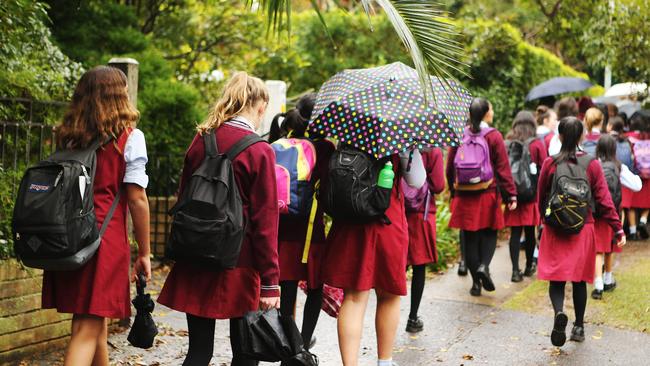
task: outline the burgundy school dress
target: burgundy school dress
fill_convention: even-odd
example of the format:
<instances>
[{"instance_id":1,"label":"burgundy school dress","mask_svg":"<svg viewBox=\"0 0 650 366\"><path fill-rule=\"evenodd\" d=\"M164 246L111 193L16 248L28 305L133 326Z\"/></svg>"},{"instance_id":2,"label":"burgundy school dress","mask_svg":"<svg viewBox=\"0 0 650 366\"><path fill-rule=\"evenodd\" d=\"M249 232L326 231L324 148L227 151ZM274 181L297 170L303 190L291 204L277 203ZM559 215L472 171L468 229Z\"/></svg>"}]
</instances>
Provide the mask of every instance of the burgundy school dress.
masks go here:
<instances>
[{"instance_id":1,"label":"burgundy school dress","mask_svg":"<svg viewBox=\"0 0 650 366\"><path fill-rule=\"evenodd\" d=\"M540 243L538 262L538 279L553 281L593 282L595 268L596 242L594 223L594 219L590 211L585 225L579 234L568 235L548 225L544 226ZM588 167L587 174L595 202L601 213L601 218L617 233L617 237L623 235L622 226L609 192L601 166L597 160L593 160ZM539 178L538 197L540 213L545 212L547 199L551 189L553 178L556 168L552 158L547 158L543 165Z\"/></svg>"},{"instance_id":2,"label":"burgundy school dress","mask_svg":"<svg viewBox=\"0 0 650 366\"><path fill-rule=\"evenodd\" d=\"M306 265L302 260L308 226L309 217L294 217L286 215L280 215L278 247L280 270L280 281L297 281L306 280L308 288L313 289L321 287L323 283L320 277L321 263L326 239L325 234L324 211L319 204L313 226L312 238ZM328 174L329 159L335 148L334 144L327 140L318 140L313 142L316 152L316 164L312 176L312 182L315 183Z\"/></svg>"},{"instance_id":3,"label":"burgundy school dress","mask_svg":"<svg viewBox=\"0 0 650 366\"><path fill-rule=\"evenodd\" d=\"M400 189L399 159L395 158L393 164L396 172L390 205L385 214L391 222L390 226L380 221L364 224L354 224L334 220L331 230L327 239L327 246L322 266L322 274L323 282L331 286L348 290L366 291L373 288L378 289L397 295L406 295L406 271L408 244L408 233L403 198Z\"/></svg>"},{"instance_id":4,"label":"burgundy school dress","mask_svg":"<svg viewBox=\"0 0 650 366\"><path fill-rule=\"evenodd\" d=\"M271 147L265 143L257 143L252 145L237 156L233 162L233 168L243 205L245 222L248 222L237 267L233 269L218 272L199 267L187 262L177 262L169 274L157 302L176 310L205 318L224 319L240 317L246 313L258 309L260 296L268 297L279 296L279 275L277 243L278 217L279 213L275 175L275 155ZM192 173L199 167L204 158L205 147L201 136L197 135L190 146L186 155L179 191L181 194ZM219 152L225 152L243 137L255 132L244 127L224 124L215 131Z\"/></svg>"},{"instance_id":5,"label":"burgundy school dress","mask_svg":"<svg viewBox=\"0 0 650 366\"><path fill-rule=\"evenodd\" d=\"M420 265L437 262L438 258L436 246L436 204L435 195L443 191L445 186L444 178L443 157L440 148L434 148L427 152L422 152L422 156L425 169L427 173L427 183L431 193L427 218L425 219L424 214L425 206L416 212L407 212L406 216L408 227L409 242L407 264L410 265Z\"/></svg>"},{"instance_id":6,"label":"burgundy school dress","mask_svg":"<svg viewBox=\"0 0 650 366\"><path fill-rule=\"evenodd\" d=\"M536 226L540 224L541 220L538 208L537 200L529 202L518 202L517 208L512 211L506 209L504 213L505 225L507 227L530 226ZM536 138L529 146L529 150L531 157L531 161L536 164L538 173L548 155L544 143L540 140Z\"/></svg>"},{"instance_id":7,"label":"burgundy school dress","mask_svg":"<svg viewBox=\"0 0 650 366\"><path fill-rule=\"evenodd\" d=\"M130 264L130 249L127 233L127 200L123 191L120 201L104 234L98 250L92 259L76 271L45 271L43 277L42 308L55 308L58 312L88 315L110 318L126 318L130 316L129 268ZM123 152L129 134L129 130L122 133L117 140L109 143L97 150L97 165L94 186L94 204L98 227L100 227L118 191L122 189L126 166Z\"/></svg>"},{"instance_id":8,"label":"burgundy school dress","mask_svg":"<svg viewBox=\"0 0 650 366\"><path fill-rule=\"evenodd\" d=\"M476 192L457 191L451 205L452 215L450 220L449 227L456 228L467 231L476 231L484 229L501 230L505 225L501 202L501 197L497 189L497 185L511 197L516 197L517 193L511 172L508 158L503 138L500 132L494 130L485 136L489 146L491 163L495 178L493 183L487 190ZM446 172L448 185L452 190L455 180L454 159L458 148L450 148L447 159Z\"/></svg>"}]
</instances>

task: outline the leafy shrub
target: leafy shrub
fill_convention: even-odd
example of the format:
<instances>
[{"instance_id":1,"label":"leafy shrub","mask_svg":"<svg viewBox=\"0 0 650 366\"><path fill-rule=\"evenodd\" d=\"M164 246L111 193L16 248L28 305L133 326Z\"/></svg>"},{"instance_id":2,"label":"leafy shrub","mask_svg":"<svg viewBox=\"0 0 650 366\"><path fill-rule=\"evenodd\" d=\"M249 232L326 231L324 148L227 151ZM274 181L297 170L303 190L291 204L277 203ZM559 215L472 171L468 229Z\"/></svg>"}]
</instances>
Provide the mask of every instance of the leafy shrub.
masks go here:
<instances>
[{"instance_id":1,"label":"leafy shrub","mask_svg":"<svg viewBox=\"0 0 650 366\"><path fill-rule=\"evenodd\" d=\"M15 194L15 190L20 178L22 177L22 172L20 171L5 170L0 167L0 259L5 259L13 256L13 245L11 223L13 212Z\"/></svg>"}]
</instances>

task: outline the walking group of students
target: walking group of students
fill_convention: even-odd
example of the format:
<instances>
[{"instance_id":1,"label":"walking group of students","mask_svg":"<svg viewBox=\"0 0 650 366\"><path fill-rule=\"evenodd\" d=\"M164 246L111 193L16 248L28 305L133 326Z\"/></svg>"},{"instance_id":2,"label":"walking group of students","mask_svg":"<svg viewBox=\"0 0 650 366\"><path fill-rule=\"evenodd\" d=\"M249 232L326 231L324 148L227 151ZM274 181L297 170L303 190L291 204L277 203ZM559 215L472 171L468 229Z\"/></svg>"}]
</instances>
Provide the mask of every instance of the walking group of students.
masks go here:
<instances>
[{"instance_id":1,"label":"walking group of students","mask_svg":"<svg viewBox=\"0 0 650 366\"><path fill-rule=\"evenodd\" d=\"M379 218L361 223L335 218L328 233L323 215L333 204L315 198L307 216L292 216L276 178L286 170L276 164L277 145L270 146L255 135L268 104L269 94L263 81L241 72L234 75L199 129L185 156L175 215L184 215L186 228L205 228L193 231L194 247L186 250L203 250L201 238L212 230L213 221L193 222L192 216L205 209L190 200L206 192L196 178L206 174L205 166L220 154L227 154L223 178L212 180L233 191L241 207L240 218L228 216L232 235L240 237L240 249L227 259L233 265L214 271L176 252L177 260L167 278L157 302L188 315L189 347L183 365L208 365L213 355L215 319L231 319L232 366L254 365L259 362L242 357L235 321L251 311L279 309L283 317L294 317L298 281L307 281L307 295L301 333L307 350L315 344L313 336L322 303L324 285L342 289L345 295L338 316L338 340L343 365L357 365L365 311L372 288L377 296L375 326L377 337L378 366L394 365L392 353L399 320L400 297L407 294L407 266L412 266L411 308L406 331L415 332L424 329L418 310L424 286L426 265L437 260L436 245L435 195L445 190L443 152L437 148L410 151L387 158L378 177L385 206ZM539 247L539 278L551 282L549 293L556 313L551 341L558 346L564 344L567 316L562 312L565 282L572 281L576 317L572 340L584 340L583 320L586 301L586 283L596 279L596 290L614 288L611 254L626 242L605 166L610 163L621 184L621 207L627 209L627 219L633 220L634 207L643 209L638 225L629 224L631 233L647 234L648 207L637 207L650 199L629 198L644 193L632 172L639 164L628 167L617 158L621 141L628 143L622 128L614 118L604 128L590 108L585 117L588 132L586 141L597 140L596 159L580 151L584 128L581 120L541 106L536 113L519 112L505 141L499 132L489 126L494 112L489 102L478 97L472 101L463 145L447 151L446 178L453 198L450 227L461 229L465 260L473 280L470 294L496 290L488 269L496 247L497 231L511 226L512 281L522 281L518 257L522 233L525 237L526 261L524 276L535 274L536 227L545 222ZM73 314L72 335L65 357L65 365L108 365L106 318L129 318L129 246L127 232L127 206L131 213L139 252L132 273L132 281L140 272L150 279L148 209L146 194L146 148L143 133L135 128L138 115L128 101L125 75L117 69L97 66L81 78L62 124L56 128L59 148L89 148L96 139L106 142L97 150L97 172L93 186L95 213L99 225L108 217L108 224L97 252L83 267L74 271L45 271L43 286L43 307ZM312 139L300 159L311 153L313 165L305 181L309 192L320 192L334 184L330 166L354 155L323 139ZM270 140L280 144L305 138L315 96L306 96L293 109L274 120ZM579 222L568 229L548 216L561 221L566 198L580 207ZM643 125L629 134L631 151L650 140L650 126ZM546 158L554 138L561 144L558 155ZM600 262L596 262L596 252L604 254L605 273L602 281ZM585 172L573 174L581 166Z\"/></svg>"}]
</instances>

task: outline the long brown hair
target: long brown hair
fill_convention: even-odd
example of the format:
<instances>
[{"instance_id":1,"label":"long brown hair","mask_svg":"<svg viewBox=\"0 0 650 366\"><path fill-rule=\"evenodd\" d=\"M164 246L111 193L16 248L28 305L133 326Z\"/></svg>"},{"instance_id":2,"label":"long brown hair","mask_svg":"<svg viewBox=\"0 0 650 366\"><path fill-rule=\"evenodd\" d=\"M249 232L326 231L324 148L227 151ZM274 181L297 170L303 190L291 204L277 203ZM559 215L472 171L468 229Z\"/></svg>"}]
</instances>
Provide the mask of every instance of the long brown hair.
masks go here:
<instances>
[{"instance_id":1,"label":"long brown hair","mask_svg":"<svg viewBox=\"0 0 650 366\"><path fill-rule=\"evenodd\" d=\"M511 131L508 134L506 138L509 140L518 140L524 142L529 139L536 136L536 124L535 117L532 112L524 110L517 113L517 114L513 122Z\"/></svg>"},{"instance_id":2,"label":"long brown hair","mask_svg":"<svg viewBox=\"0 0 650 366\"><path fill-rule=\"evenodd\" d=\"M206 120L197 126L197 129L201 134L207 130L217 128L222 124L246 110L248 108L253 107L260 101L269 102L269 93L267 87L261 79L249 75L245 72L237 72L229 81L225 87L222 96L216 103L212 109Z\"/></svg>"},{"instance_id":3,"label":"long brown hair","mask_svg":"<svg viewBox=\"0 0 650 366\"><path fill-rule=\"evenodd\" d=\"M127 91L127 80L125 74L119 69L106 66L98 66L85 73L78 82L71 102L65 114L62 122L56 129L57 145L62 148L76 149L88 147L97 139L117 138L123 131L130 127L134 127L139 117L139 113L130 102Z\"/></svg>"}]
</instances>

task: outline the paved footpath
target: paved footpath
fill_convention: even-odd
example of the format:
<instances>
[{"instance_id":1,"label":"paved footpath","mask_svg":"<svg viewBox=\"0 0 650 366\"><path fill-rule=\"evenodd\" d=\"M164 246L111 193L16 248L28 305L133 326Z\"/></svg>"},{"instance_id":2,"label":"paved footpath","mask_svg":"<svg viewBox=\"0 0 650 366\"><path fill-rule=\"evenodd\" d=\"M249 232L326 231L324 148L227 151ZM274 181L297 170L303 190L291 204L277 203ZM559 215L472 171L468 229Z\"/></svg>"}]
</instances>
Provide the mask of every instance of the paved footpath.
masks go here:
<instances>
[{"instance_id":1,"label":"paved footpath","mask_svg":"<svg viewBox=\"0 0 650 366\"><path fill-rule=\"evenodd\" d=\"M586 329L587 340L582 344L569 342L560 350L550 345L549 334L553 319L547 315L537 315L502 309L500 305L531 283L530 278L519 284L510 283L510 263L507 244L503 243L498 247L491 269L498 290L478 298L471 297L468 292L471 285L469 277L462 278L455 274L456 268L427 281L420 313L425 322L425 330L417 335L407 334L404 330L410 300L408 296L402 299L401 316L394 358L402 366L423 365L650 365L650 334L587 324ZM157 304L154 314L162 333L153 349L145 351L130 347L126 341L127 332L115 333L110 336L111 365L180 365L187 349L188 338L184 315ZM320 358L320 365L340 365L335 320L322 312L316 332L317 343L313 350ZM374 296L366 314L360 366L376 366L376 351L374 331ZM217 325L213 365L224 366L229 365L228 322L220 321ZM22 361L21 365L60 365L60 351L36 359ZM300 296L297 314L301 314L305 296Z\"/></svg>"}]
</instances>

